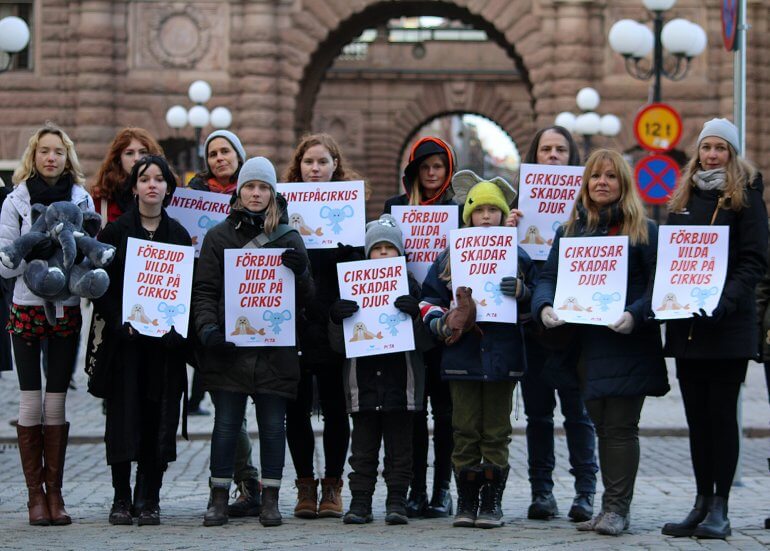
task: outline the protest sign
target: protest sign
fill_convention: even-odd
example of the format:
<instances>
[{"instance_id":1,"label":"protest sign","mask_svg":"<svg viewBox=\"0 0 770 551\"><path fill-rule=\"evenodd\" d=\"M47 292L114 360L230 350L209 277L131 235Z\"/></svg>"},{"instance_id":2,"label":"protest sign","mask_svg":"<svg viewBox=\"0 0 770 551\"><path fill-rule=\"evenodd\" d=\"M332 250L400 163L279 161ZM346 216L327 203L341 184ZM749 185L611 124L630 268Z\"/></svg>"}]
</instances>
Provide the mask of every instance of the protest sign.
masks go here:
<instances>
[{"instance_id":1,"label":"protest sign","mask_svg":"<svg viewBox=\"0 0 770 551\"><path fill-rule=\"evenodd\" d=\"M159 337L168 332L173 324L176 332L186 338L188 330L193 273L194 251L192 247L154 242L128 237L127 244L122 303L122 322L128 322L141 334L153 337Z\"/></svg>"},{"instance_id":2,"label":"protest sign","mask_svg":"<svg viewBox=\"0 0 770 551\"><path fill-rule=\"evenodd\" d=\"M447 239L450 231L458 227L458 205L446 205L444 206L392 206L391 211L403 233L406 261L408 269L419 282L423 282L431 266L435 261L439 253L447 247Z\"/></svg>"},{"instance_id":3,"label":"protest sign","mask_svg":"<svg viewBox=\"0 0 770 551\"><path fill-rule=\"evenodd\" d=\"M618 321L623 313L626 299L628 268L628 236L623 236L600 237L561 238L559 244L559 259L556 291L553 306L559 318L571 323L602 325L612 324Z\"/></svg>"},{"instance_id":4,"label":"protest sign","mask_svg":"<svg viewBox=\"0 0 770 551\"><path fill-rule=\"evenodd\" d=\"M282 264L281 255L286 249L224 249L225 269L225 332L226 340L242 347L263 346L294 346L296 342L295 295L295 280L294 273Z\"/></svg>"},{"instance_id":5,"label":"protest sign","mask_svg":"<svg viewBox=\"0 0 770 551\"><path fill-rule=\"evenodd\" d=\"M533 260L547 260L556 230L568 219L582 182L583 167L575 166L559 166L535 164L522 164L520 168L518 208L525 214L519 224L521 237L520 244Z\"/></svg>"},{"instance_id":6,"label":"protest sign","mask_svg":"<svg viewBox=\"0 0 770 551\"><path fill-rule=\"evenodd\" d=\"M719 303L726 277L729 236L729 226L670 226L664 225L659 227L657 264L652 299L652 307L655 317L662 320L688 318L702 309L710 316Z\"/></svg>"},{"instance_id":7,"label":"protest sign","mask_svg":"<svg viewBox=\"0 0 770 551\"><path fill-rule=\"evenodd\" d=\"M230 194L215 193L184 188L177 188L174 193L169 204L166 208L168 215L178 221L190 234L195 251L195 257L199 256L201 246L207 231L225 219L230 211Z\"/></svg>"},{"instance_id":8,"label":"protest sign","mask_svg":"<svg viewBox=\"0 0 770 551\"><path fill-rule=\"evenodd\" d=\"M350 358L414 350L415 346L412 318L394 306L395 299L400 296L409 294L405 257L379 259L339 263L337 267L341 299L355 300L360 308L352 317L343 320L343 332L345 341L346 357Z\"/></svg>"},{"instance_id":9,"label":"protest sign","mask_svg":"<svg viewBox=\"0 0 770 551\"><path fill-rule=\"evenodd\" d=\"M289 224L300 233L307 249L336 248L338 243L355 246L364 246L365 238L365 194L363 180L343 182L309 183L282 183L278 185L278 190L288 203Z\"/></svg>"},{"instance_id":10,"label":"protest sign","mask_svg":"<svg viewBox=\"0 0 770 551\"><path fill-rule=\"evenodd\" d=\"M474 227L450 231L450 256L453 292L455 297L457 288L463 286L472 288L472 295L476 303L476 321L517 323L517 303L514 297L503 295L500 289L500 283L503 277L517 275L518 264L517 245L517 229L497 226L495 227Z\"/></svg>"}]
</instances>

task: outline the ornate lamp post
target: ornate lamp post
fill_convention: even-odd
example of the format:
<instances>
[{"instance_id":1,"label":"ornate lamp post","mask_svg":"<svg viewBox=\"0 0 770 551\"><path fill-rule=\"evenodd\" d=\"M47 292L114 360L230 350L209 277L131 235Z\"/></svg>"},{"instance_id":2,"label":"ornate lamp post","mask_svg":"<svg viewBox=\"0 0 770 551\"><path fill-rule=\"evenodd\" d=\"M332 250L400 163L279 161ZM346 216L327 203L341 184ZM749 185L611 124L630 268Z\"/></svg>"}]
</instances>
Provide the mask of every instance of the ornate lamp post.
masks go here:
<instances>
[{"instance_id":1,"label":"ornate lamp post","mask_svg":"<svg viewBox=\"0 0 770 551\"><path fill-rule=\"evenodd\" d=\"M188 90L188 96L195 105L188 110L181 105L175 105L168 109L165 117L168 125L173 128L181 129L189 124L194 129L195 141L195 155L193 155L193 171L199 172L201 165L200 160L203 155L202 148L200 141L203 128L210 124L215 128L228 128L232 121L231 111L224 107L217 107L210 111L203 105L211 99L212 91L209 82L198 80L192 83Z\"/></svg>"},{"instance_id":2,"label":"ornate lamp post","mask_svg":"<svg viewBox=\"0 0 770 551\"><path fill-rule=\"evenodd\" d=\"M5 58L5 60L0 67L0 73L10 70L13 59L13 54L17 53L24 49L29 43L30 35L29 28L25 21L18 17L13 16L9 16L0 20L0 59Z\"/></svg>"},{"instance_id":3,"label":"ornate lamp post","mask_svg":"<svg viewBox=\"0 0 770 551\"><path fill-rule=\"evenodd\" d=\"M593 136L597 134L609 137L614 137L620 132L621 122L619 118L611 113L601 116L595 111L600 102L600 95L595 89L588 87L580 89L576 96L576 103L582 113L577 116L570 112L563 112L558 114L555 120L556 125L562 126L571 132L580 134L583 138L584 148L584 160L589 156L591 149L591 141Z\"/></svg>"},{"instance_id":4,"label":"ornate lamp post","mask_svg":"<svg viewBox=\"0 0 770 551\"><path fill-rule=\"evenodd\" d=\"M624 56L626 69L629 74L639 80L653 79L652 102L657 103L661 101L661 77L665 76L671 80L676 81L683 79L688 72L692 58L702 53L708 43L705 31L700 26L685 19L677 18L664 24L664 12L674 6L677 0L643 0L644 5L653 15L653 31L645 25L631 19L618 20L611 28L608 37L611 49ZM644 59L653 50L652 62ZM670 55L664 59L664 47Z\"/></svg>"}]
</instances>

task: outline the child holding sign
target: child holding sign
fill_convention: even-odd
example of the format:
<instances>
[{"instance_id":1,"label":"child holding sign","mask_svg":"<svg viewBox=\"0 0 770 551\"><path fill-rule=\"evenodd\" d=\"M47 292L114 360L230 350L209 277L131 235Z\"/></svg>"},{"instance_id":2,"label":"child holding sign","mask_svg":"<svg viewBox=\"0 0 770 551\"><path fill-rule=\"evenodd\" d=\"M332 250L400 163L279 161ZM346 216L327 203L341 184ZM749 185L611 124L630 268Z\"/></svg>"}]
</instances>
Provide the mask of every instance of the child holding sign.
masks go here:
<instances>
[{"instance_id":1,"label":"child holding sign","mask_svg":"<svg viewBox=\"0 0 770 551\"><path fill-rule=\"evenodd\" d=\"M449 381L453 408L454 449L452 458L458 489L458 500L454 526L498 527L503 525L501 503L509 468L508 462L511 425L512 398L516 383L524 373L526 364L523 333L520 325L491 322L476 323L476 304L467 287L458 287L456 301L452 295L450 256L447 248L432 266L424 283L422 313L424 322L444 345L441 366L442 379ZM495 178L495 182L482 181L476 176L477 183L467 192L463 213L465 226L479 227L501 226L509 213L510 205L517 193L502 178ZM501 277L500 292L516 299L522 309L528 306L533 274L532 262L521 248L517 247L519 274ZM456 196L468 189L459 190L453 181Z\"/></svg>"},{"instance_id":2,"label":"child holding sign","mask_svg":"<svg viewBox=\"0 0 770 551\"><path fill-rule=\"evenodd\" d=\"M433 346L432 338L420 319L419 301L420 289L416 280L409 273L409 294L395 298L394 306L410 318L416 346L415 351L365 356L345 360L344 378L347 407L353 421L350 464L353 470L349 475L352 500L344 519L345 524L362 524L372 521L372 497L376 483L380 443L385 442L385 469L383 473L388 489L385 521L389 524L407 524L406 495L412 475L412 432L413 412L423 409L424 367L421 352ZM367 224L365 253L369 259L390 258L404 255L402 233L391 215L383 214L380 219ZM332 348L341 353L345 352L342 322L360 309L356 301L338 299L330 307L329 337Z\"/></svg>"},{"instance_id":3,"label":"child holding sign","mask_svg":"<svg viewBox=\"0 0 770 551\"><path fill-rule=\"evenodd\" d=\"M109 517L110 525L132 525L132 515L138 517L139 526L160 524L159 492L167 465L176 459L176 435L180 412L180 401L187 383L185 354L187 341L172 328L160 338L141 336L129 322L121 323L128 238L188 246L192 244L189 234L177 221L168 217L164 208L170 200L176 187L176 178L163 157L148 155L134 165L128 181L136 206L106 226L99 236L99 240L117 247L115 259L107 269L111 281L106 295L94 301L94 312L104 321L100 329L104 362L95 364L92 380L103 379L106 414L105 438L107 462L111 467L114 498ZM136 489L132 505L130 474L132 461L137 461Z\"/></svg>"},{"instance_id":4,"label":"child holding sign","mask_svg":"<svg viewBox=\"0 0 770 551\"><path fill-rule=\"evenodd\" d=\"M549 330L563 324L553 307L557 278L560 241L562 237L578 237L627 235L630 246L626 305L620 320L606 327L595 325L569 326L577 333L564 350L554 353L548 367L554 379L566 384L576 384L573 366L577 365L577 374L587 410L595 426L599 441L599 458L605 490L602 500L602 510L595 518L577 525L578 530L593 530L606 535L618 535L628 528L630 506L639 459L638 423L645 396L661 396L669 390L658 325L648 322L657 248L657 226L646 218L628 164L618 152L598 149L587 161L581 187L567 223L558 229L547 261L541 272L532 302L533 317Z\"/></svg>"},{"instance_id":5,"label":"child holding sign","mask_svg":"<svg viewBox=\"0 0 770 551\"><path fill-rule=\"evenodd\" d=\"M297 308L302 308L313 299L313 283L306 251L299 233L288 226L288 217L277 201L275 169L267 158L257 157L248 160L240 170L237 182L237 197L226 220L209 231L204 239L193 286L194 320L196 329L204 349L200 359L204 388L210 392L215 406L215 418L211 452L211 501L204 518L204 526L222 525L228 521L227 505L230 483L232 479L236 441L241 428L248 397L254 399L260 436L260 452L262 471L262 508L259 521L266 526L280 525L282 520L278 507L278 496L283 470L285 451L285 418L287 402L296 396L299 373L297 347L236 347L225 336L225 249L265 247L289 249L281 254L282 264L294 272Z\"/></svg>"}]
</instances>

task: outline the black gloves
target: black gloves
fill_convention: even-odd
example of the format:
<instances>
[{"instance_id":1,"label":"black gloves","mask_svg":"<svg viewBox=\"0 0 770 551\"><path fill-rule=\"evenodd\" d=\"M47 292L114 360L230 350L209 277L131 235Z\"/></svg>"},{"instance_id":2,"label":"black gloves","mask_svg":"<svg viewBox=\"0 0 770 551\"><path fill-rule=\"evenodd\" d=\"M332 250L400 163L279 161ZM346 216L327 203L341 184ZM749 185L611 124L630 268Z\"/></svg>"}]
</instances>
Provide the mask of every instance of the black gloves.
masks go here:
<instances>
[{"instance_id":1,"label":"black gloves","mask_svg":"<svg viewBox=\"0 0 770 551\"><path fill-rule=\"evenodd\" d=\"M308 261L307 256L296 250L292 249L288 249L281 254L281 257L283 265L290 269L298 276L304 273L307 268Z\"/></svg>"},{"instance_id":2,"label":"black gloves","mask_svg":"<svg viewBox=\"0 0 770 551\"><path fill-rule=\"evenodd\" d=\"M224 353L232 351L236 348L235 344L225 340L225 335L219 330L218 326L212 324L205 327L201 332L201 343L208 349L214 352L220 352Z\"/></svg>"},{"instance_id":3,"label":"black gloves","mask_svg":"<svg viewBox=\"0 0 770 551\"><path fill-rule=\"evenodd\" d=\"M528 287L527 287L522 279L511 276L507 276L502 278L500 285L500 290L502 294L517 299L527 298L530 292Z\"/></svg>"},{"instance_id":4,"label":"black gloves","mask_svg":"<svg viewBox=\"0 0 770 551\"><path fill-rule=\"evenodd\" d=\"M169 331L161 337L161 340L167 349L178 349L184 346L186 339L179 334L172 325Z\"/></svg>"},{"instance_id":5,"label":"black gloves","mask_svg":"<svg viewBox=\"0 0 770 551\"><path fill-rule=\"evenodd\" d=\"M46 237L38 242L24 258L25 261L29 263L33 260L38 259L46 260L52 257L56 249L54 240L50 237Z\"/></svg>"},{"instance_id":6,"label":"black gloves","mask_svg":"<svg viewBox=\"0 0 770 551\"><path fill-rule=\"evenodd\" d=\"M408 315L413 319L417 319L420 315L419 300L409 295L403 295L396 298L394 305L400 311Z\"/></svg>"},{"instance_id":7,"label":"black gloves","mask_svg":"<svg viewBox=\"0 0 770 551\"><path fill-rule=\"evenodd\" d=\"M725 317L726 313L725 309L719 304L712 312L711 316L708 316L704 309L702 308L697 312L693 312L693 316L701 323L705 325L715 325L721 322L724 317Z\"/></svg>"},{"instance_id":8,"label":"black gloves","mask_svg":"<svg viewBox=\"0 0 770 551\"><path fill-rule=\"evenodd\" d=\"M335 257L336 262L360 261L365 259L365 255L361 247L356 247L349 245L345 245L338 242Z\"/></svg>"},{"instance_id":9,"label":"black gloves","mask_svg":"<svg viewBox=\"0 0 770 551\"><path fill-rule=\"evenodd\" d=\"M116 334L120 339L128 342L133 341L140 335L133 327L130 322L125 322L116 329Z\"/></svg>"},{"instance_id":10,"label":"black gloves","mask_svg":"<svg viewBox=\"0 0 770 551\"><path fill-rule=\"evenodd\" d=\"M341 324L344 319L351 317L354 313L358 311L359 307L356 301L343 299L339 299L330 305L329 313L331 320L337 325Z\"/></svg>"}]
</instances>

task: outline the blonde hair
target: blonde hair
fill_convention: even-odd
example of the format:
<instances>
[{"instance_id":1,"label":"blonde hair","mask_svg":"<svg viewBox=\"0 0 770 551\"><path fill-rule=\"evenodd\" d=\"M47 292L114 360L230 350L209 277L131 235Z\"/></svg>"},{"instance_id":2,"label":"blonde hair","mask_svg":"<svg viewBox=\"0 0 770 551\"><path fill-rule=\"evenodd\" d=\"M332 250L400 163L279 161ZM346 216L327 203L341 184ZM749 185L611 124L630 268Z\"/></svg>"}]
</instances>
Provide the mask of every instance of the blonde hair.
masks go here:
<instances>
[{"instance_id":1,"label":"blonde hair","mask_svg":"<svg viewBox=\"0 0 770 551\"><path fill-rule=\"evenodd\" d=\"M755 177L757 171L751 163L739 157L734 147L726 141L729 152L729 159L725 166L725 186L723 192L724 202L720 202L720 206L737 211L746 206L746 200L745 193L747 185L751 183ZM694 174L701 170L699 155L700 141L695 145L695 151L683 169L681 178L671 197L668 202L667 207L670 212L676 212L685 208L689 201L694 184L693 179Z\"/></svg>"},{"instance_id":2,"label":"blonde hair","mask_svg":"<svg viewBox=\"0 0 770 551\"><path fill-rule=\"evenodd\" d=\"M278 227L280 221L280 210L277 203L276 194L274 187L270 186L270 198L265 210L264 234L269 235ZM233 203L232 208L236 210L247 210L241 201L239 194Z\"/></svg>"},{"instance_id":3,"label":"blonde hair","mask_svg":"<svg viewBox=\"0 0 770 551\"><path fill-rule=\"evenodd\" d=\"M27 180L36 175L35 160L35 155L37 147L41 138L47 134L53 134L58 136L62 141L66 151L66 162L64 171L70 173L75 183L81 185L85 182L85 178L80 166L73 142L63 129L48 120L44 125L35 132L30 138L27 147L24 152L20 164L13 173L12 180L15 185Z\"/></svg>"},{"instance_id":4,"label":"blonde hair","mask_svg":"<svg viewBox=\"0 0 770 551\"><path fill-rule=\"evenodd\" d=\"M587 215L584 228L589 232L597 229L599 220L599 208L590 198L588 188L590 177L605 162L610 162L617 176L620 187L619 209L622 214L622 220L619 234L628 236L630 244L647 244L649 240L647 221L643 205L636 189L629 165L618 152L606 149L599 149L591 154L586 162L582 184L575 202L572 208L569 219L565 224L565 235L574 235L577 231L579 217L578 204L582 205Z\"/></svg>"}]
</instances>

